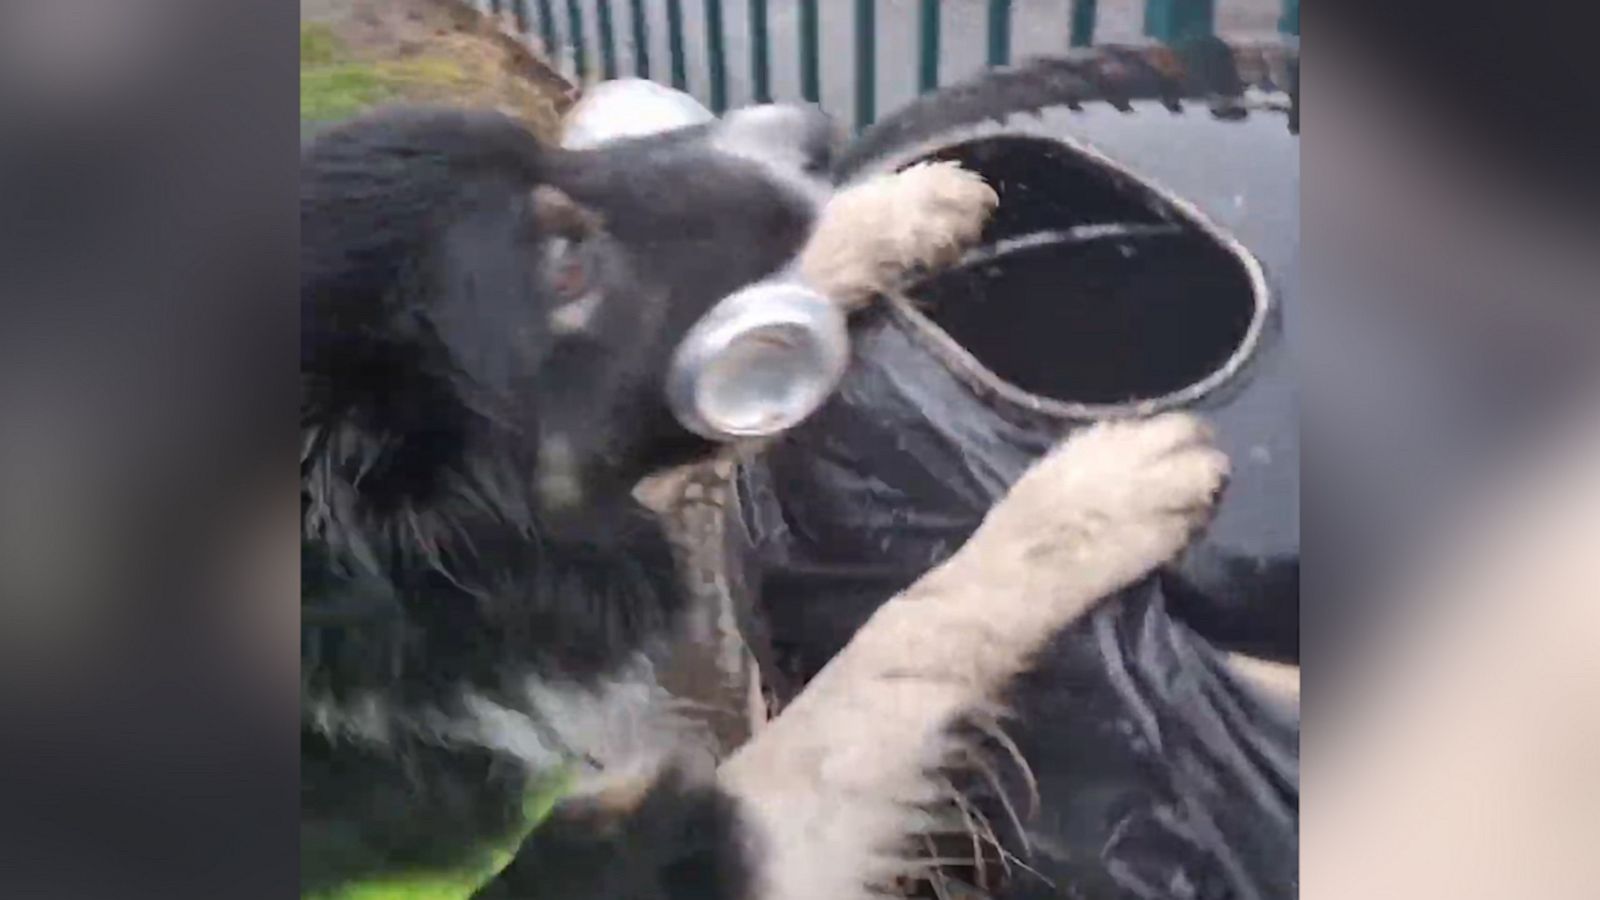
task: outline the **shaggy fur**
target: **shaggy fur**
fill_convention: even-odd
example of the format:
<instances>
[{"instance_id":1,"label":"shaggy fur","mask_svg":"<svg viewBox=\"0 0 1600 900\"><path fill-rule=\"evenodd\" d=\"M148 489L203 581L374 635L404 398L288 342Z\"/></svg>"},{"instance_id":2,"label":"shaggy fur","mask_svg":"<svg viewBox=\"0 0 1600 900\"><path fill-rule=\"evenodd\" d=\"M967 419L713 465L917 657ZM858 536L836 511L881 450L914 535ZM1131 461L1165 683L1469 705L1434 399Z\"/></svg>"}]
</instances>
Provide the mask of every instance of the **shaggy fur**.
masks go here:
<instances>
[{"instance_id":1,"label":"shaggy fur","mask_svg":"<svg viewBox=\"0 0 1600 900\"><path fill-rule=\"evenodd\" d=\"M515 833L525 795L558 770L576 778L638 768L690 741L649 671L648 653L670 636L683 601L663 529L629 494L648 472L706 453L710 446L677 427L660 391L670 353L687 328L719 298L788 264L811 230L817 198L755 163L711 148L713 140L758 156L771 128L747 129L738 120L577 154L544 147L512 120L490 113L408 108L365 117L320 135L304 152L302 171L302 459L304 888L313 891L381 871L464 864L488 841ZM788 137L811 135L817 123L794 115Z\"/></svg>"},{"instance_id":2,"label":"shaggy fur","mask_svg":"<svg viewBox=\"0 0 1600 900\"><path fill-rule=\"evenodd\" d=\"M889 177L899 186L844 191L856 211L816 222L827 146L816 116L767 108L710 125L576 153L541 146L511 120L489 113L399 109L325 132L304 153L302 180L303 889L311 893L370 876L473 864L487 845L519 835L527 799L559 780L571 798L531 834L483 896L599 900L847 900L868 896L901 872L955 724L986 708L1047 637L1093 603L1175 553L1207 513L1226 466L1191 418L1092 428L1040 463L957 556L886 606L797 701L720 769L652 676L651 654L672 636L684 602L662 527L631 495L640 477L709 452L670 418L660 390L668 358L682 334L716 300L801 258L801 273L853 303L917 266L939 264L975 236L995 197L975 176L945 165Z\"/></svg>"}]
</instances>

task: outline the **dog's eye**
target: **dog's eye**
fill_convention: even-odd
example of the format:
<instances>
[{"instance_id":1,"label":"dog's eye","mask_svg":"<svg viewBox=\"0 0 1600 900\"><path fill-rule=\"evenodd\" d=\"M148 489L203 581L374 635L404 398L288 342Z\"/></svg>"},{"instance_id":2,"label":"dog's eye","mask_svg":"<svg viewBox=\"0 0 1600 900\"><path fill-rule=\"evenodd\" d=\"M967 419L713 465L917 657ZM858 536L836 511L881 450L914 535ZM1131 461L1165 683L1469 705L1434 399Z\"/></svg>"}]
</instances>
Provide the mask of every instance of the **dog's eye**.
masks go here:
<instances>
[{"instance_id":1,"label":"dog's eye","mask_svg":"<svg viewBox=\"0 0 1600 900\"><path fill-rule=\"evenodd\" d=\"M570 335L583 333L591 327L602 302L602 295L593 282L589 260L584 251L586 245L558 237L547 245L546 281L553 295L554 309L550 314L549 325L556 335Z\"/></svg>"},{"instance_id":2,"label":"dog's eye","mask_svg":"<svg viewBox=\"0 0 1600 900\"><path fill-rule=\"evenodd\" d=\"M547 274L550 286L561 302L576 300L588 292L590 285L589 271L577 245L570 241L558 238L552 241L547 256L548 263Z\"/></svg>"},{"instance_id":3,"label":"dog's eye","mask_svg":"<svg viewBox=\"0 0 1600 900\"><path fill-rule=\"evenodd\" d=\"M553 288L565 300L577 299L587 292L589 285L587 269L580 260L570 259L560 264L553 276Z\"/></svg>"}]
</instances>

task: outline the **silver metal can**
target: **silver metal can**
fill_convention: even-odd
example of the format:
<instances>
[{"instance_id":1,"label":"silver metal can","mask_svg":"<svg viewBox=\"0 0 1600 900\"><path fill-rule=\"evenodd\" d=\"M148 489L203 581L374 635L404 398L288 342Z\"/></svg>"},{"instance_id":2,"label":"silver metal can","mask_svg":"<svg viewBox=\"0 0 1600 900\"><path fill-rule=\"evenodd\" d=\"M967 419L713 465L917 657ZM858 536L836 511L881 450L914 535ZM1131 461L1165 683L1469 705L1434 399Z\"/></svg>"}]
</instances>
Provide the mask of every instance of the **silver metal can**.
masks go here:
<instances>
[{"instance_id":1,"label":"silver metal can","mask_svg":"<svg viewBox=\"0 0 1600 900\"><path fill-rule=\"evenodd\" d=\"M724 441L775 435L795 426L821 406L834 391L849 365L850 346L845 313L829 298L795 281L769 281L754 284L723 299L692 328L674 353L667 382L667 398L674 415L685 428L710 439Z\"/></svg>"},{"instance_id":2,"label":"silver metal can","mask_svg":"<svg viewBox=\"0 0 1600 900\"><path fill-rule=\"evenodd\" d=\"M716 115L687 93L643 79L618 79L599 83L587 89L579 101L567 115L564 123L562 145L570 149L587 149L612 140L649 135L712 121Z\"/></svg>"}]
</instances>

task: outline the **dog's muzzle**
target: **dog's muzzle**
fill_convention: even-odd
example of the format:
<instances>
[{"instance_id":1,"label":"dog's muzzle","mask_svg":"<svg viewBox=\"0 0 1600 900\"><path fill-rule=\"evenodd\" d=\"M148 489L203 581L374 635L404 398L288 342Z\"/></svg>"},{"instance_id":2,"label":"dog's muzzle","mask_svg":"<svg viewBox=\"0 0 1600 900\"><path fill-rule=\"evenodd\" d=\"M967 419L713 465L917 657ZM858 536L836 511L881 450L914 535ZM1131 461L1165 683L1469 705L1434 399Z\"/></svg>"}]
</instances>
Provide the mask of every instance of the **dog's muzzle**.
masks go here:
<instances>
[{"instance_id":1,"label":"dog's muzzle","mask_svg":"<svg viewBox=\"0 0 1600 900\"><path fill-rule=\"evenodd\" d=\"M725 296L693 326L675 350L666 381L666 399L681 426L710 440L730 441L776 435L800 423L825 402L839 384L849 363L850 347L845 314L835 302L784 273ZM716 118L688 94L648 82L629 79L598 84L569 116L564 144L575 149L704 123ZM728 117L727 149L781 158L791 154L797 175L817 161L826 161L829 132L826 117L817 110L771 106L742 109Z\"/></svg>"}]
</instances>

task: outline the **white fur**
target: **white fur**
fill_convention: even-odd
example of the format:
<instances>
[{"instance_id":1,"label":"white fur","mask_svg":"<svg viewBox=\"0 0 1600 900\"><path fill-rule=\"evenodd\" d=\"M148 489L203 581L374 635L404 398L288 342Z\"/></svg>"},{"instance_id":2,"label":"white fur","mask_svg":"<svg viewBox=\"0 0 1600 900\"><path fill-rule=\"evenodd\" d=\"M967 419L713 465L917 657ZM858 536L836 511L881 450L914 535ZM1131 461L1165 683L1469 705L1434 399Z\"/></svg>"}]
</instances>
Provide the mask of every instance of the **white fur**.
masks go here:
<instances>
[{"instance_id":1,"label":"white fur","mask_svg":"<svg viewBox=\"0 0 1600 900\"><path fill-rule=\"evenodd\" d=\"M576 453L570 441L561 435L551 435L542 441L539 452L537 491L541 500L552 509L570 508L579 505L584 498Z\"/></svg>"},{"instance_id":2,"label":"white fur","mask_svg":"<svg viewBox=\"0 0 1600 900\"><path fill-rule=\"evenodd\" d=\"M331 737L385 745L402 733L438 744L492 749L524 762L530 772L543 773L562 767L574 775L573 795L603 791L620 779L629 780L658 769L670 757L676 764L697 763L709 770L713 763L713 741L704 728L680 713L678 702L660 686L650 663L642 658L599 685L588 687L529 676L521 695L510 706L470 690L462 692L455 712L436 708L400 710L387 705L374 693L339 704L328 698L311 698L306 703L313 725Z\"/></svg>"},{"instance_id":3,"label":"white fur","mask_svg":"<svg viewBox=\"0 0 1600 900\"><path fill-rule=\"evenodd\" d=\"M980 232L999 200L995 191L978 175L952 162L923 162L891 174L878 176L840 190L828 201L801 256L798 269L805 282L852 310L902 285L909 273L933 270L955 263Z\"/></svg>"},{"instance_id":4,"label":"white fur","mask_svg":"<svg viewBox=\"0 0 1600 900\"><path fill-rule=\"evenodd\" d=\"M602 306L603 296L599 290L592 290L577 299L556 308L549 317L549 324L552 332L558 335L567 335L581 333L587 331Z\"/></svg>"},{"instance_id":5,"label":"white fur","mask_svg":"<svg viewBox=\"0 0 1600 900\"><path fill-rule=\"evenodd\" d=\"M725 788L739 798L756 831L760 900L858 900L876 895L905 870L906 842L927 825L916 808L942 795L933 772L951 756L950 728L971 714L991 708L1006 681L1019 674L1049 639L1101 599L1136 580L1179 551L1208 515L1228 467L1197 419L1174 413L1143 421L1095 425L1076 434L1027 472L958 554L883 606L782 714L723 765L718 774Z\"/></svg>"}]
</instances>

